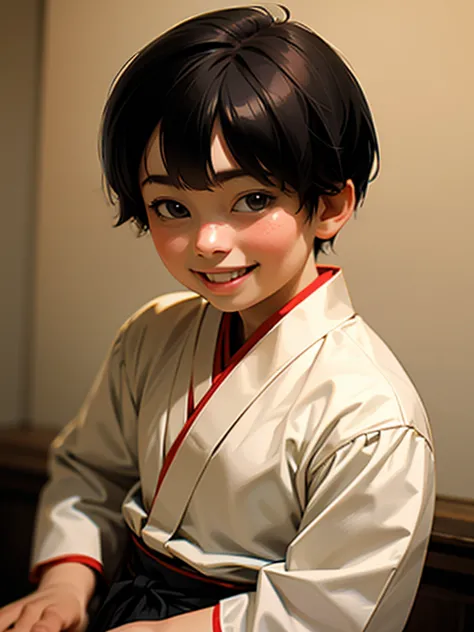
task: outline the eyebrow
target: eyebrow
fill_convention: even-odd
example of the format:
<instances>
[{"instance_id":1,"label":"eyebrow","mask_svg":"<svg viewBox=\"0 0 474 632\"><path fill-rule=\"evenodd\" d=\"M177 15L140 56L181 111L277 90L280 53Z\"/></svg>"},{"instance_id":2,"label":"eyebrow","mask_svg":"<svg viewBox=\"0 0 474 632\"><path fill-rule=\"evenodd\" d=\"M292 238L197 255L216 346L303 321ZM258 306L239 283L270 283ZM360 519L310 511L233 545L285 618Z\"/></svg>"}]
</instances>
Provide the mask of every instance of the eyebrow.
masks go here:
<instances>
[{"instance_id":1,"label":"eyebrow","mask_svg":"<svg viewBox=\"0 0 474 632\"><path fill-rule=\"evenodd\" d=\"M233 169L231 170L223 171L216 174L214 179L218 184L222 184L231 180L239 178L248 177L252 177L240 169ZM165 185L170 186L174 186L174 185L171 179L168 175L154 174L150 174L142 181L141 186L152 183Z\"/></svg>"}]
</instances>

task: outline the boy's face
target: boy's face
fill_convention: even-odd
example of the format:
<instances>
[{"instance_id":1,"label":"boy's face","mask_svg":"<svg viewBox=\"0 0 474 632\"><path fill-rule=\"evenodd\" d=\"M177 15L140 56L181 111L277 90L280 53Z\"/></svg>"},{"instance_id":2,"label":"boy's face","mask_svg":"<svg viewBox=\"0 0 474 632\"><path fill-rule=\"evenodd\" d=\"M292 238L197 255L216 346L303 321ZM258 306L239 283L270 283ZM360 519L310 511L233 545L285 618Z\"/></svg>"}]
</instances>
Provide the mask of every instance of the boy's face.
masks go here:
<instances>
[{"instance_id":1,"label":"boy's face","mask_svg":"<svg viewBox=\"0 0 474 632\"><path fill-rule=\"evenodd\" d=\"M266 186L242 173L228 150L220 130L216 128L212 137L211 154L213 168L218 175L219 183L212 191L188 190L178 189L166 183L166 173L159 147L159 128L155 132L147 147L139 173L142 195L147 211L151 235L156 249L168 271L183 285L204 297L217 308L223 311L240 311L247 335L270 315L282 306L317 276L312 248L317 217L310 222L305 211L298 212L299 200L297 194L283 193L278 187Z\"/></svg>"}]
</instances>

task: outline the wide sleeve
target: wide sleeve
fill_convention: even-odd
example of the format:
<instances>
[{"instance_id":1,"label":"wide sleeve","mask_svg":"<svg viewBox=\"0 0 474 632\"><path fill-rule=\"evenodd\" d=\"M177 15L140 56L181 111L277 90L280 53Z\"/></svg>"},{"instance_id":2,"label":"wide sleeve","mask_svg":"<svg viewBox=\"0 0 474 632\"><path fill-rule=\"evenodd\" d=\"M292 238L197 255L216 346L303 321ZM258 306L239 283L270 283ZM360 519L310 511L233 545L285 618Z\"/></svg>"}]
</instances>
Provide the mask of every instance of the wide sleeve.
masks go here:
<instances>
[{"instance_id":1,"label":"wide sleeve","mask_svg":"<svg viewBox=\"0 0 474 632\"><path fill-rule=\"evenodd\" d=\"M432 450L426 439L413 428L401 426L358 436L340 448L321 464L315 457L307 472L307 500L297 535L288 547L285 561L269 564L260 571L256 592L243 594L221 601L214 611L213 628L217 632L402 632L418 588L432 524L435 498L434 465Z\"/></svg>"},{"instance_id":2,"label":"wide sleeve","mask_svg":"<svg viewBox=\"0 0 474 632\"><path fill-rule=\"evenodd\" d=\"M37 514L32 560L32 580L37 574L42 564L65 561L80 561L104 573L107 579L111 578L122 560L126 538L126 530L121 514L121 506L126 494L139 479L136 452L137 407L131 391L123 349L124 326L118 334L85 402L74 420L70 422L54 441L50 451L49 480L42 493Z\"/></svg>"}]
</instances>

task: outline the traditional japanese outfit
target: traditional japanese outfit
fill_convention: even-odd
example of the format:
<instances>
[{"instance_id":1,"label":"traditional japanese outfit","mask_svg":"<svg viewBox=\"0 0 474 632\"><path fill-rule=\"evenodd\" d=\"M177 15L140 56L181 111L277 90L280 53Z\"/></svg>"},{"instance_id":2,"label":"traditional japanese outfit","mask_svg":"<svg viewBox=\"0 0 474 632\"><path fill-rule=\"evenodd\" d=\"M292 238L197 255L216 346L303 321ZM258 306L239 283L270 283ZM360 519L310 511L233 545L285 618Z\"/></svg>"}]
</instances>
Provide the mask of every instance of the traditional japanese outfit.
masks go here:
<instances>
[{"instance_id":1,"label":"traditional japanese outfit","mask_svg":"<svg viewBox=\"0 0 474 632\"><path fill-rule=\"evenodd\" d=\"M354 311L340 268L318 265L319 277L258 329L235 354L231 356L232 315L220 312L190 291L168 295L149 303L124 324L79 415L60 435L52 447L51 481L45 489L39 510L33 568L50 561L82 561L111 578L123 562L126 543L132 535L136 549L189 577L215 587L214 630L218 632L401 632L416 594L431 528L435 500L433 446L425 410L409 378L391 351Z\"/></svg>"}]
</instances>

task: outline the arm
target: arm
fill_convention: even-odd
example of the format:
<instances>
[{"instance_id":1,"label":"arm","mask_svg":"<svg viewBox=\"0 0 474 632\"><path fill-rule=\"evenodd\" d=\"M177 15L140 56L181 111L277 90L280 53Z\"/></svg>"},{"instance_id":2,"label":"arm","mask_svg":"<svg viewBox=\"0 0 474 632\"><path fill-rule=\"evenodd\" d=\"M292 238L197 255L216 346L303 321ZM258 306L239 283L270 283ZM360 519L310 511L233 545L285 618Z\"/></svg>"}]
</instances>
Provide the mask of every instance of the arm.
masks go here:
<instances>
[{"instance_id":1,"label":"arm","mask_svg":"<svg viewBox=\"0 0 474 632\"><path fill-rule=\"evenodd\" d=\"M137 412L128 380L122 348L124 332L120 332L79 414L65 429L53 443L50 456L50 480L43 491L37 516L32 565L32 578L37 579L46 565L59 562L81 562L100 572L104 567L106 576L112 577L121 561L125 542L125 529L121 513L121 505L126 494L138 479L136 452L136 434Z\"/></svg>"},{"instance_id":2,"label":"arm","mask_svg":"<svg viewBox=\"0 0 474 632\"><path fill-rule=\"evenodd\" d=\"M37 515L31 578L38 586L35 592L5 607L0 610L0 632L14 624L17 632L29 632L36 624L48 632L58 632L65 629L75 632L81 632L87 624L87 607L96 586L96 572L106 571L110 578L122 559L125 531L121 513L121 505L126 494L138 478L136 459L136 407L128 381L122 349L124 326L115 341L89 395L75 420L70 423L53 443L50 455L50 480L43 491Z\"/></svg>"},{"instance_id":3,"label":"arm","mask_svg":"<svg viewBox=\"0 0 474 632\"><path fill-rule=\"evenodd\" d=\"M96 577L93 571L85 565L76 563L65 563L46 568L39 583L38 590L49 590L57 586L69 586L74 593L85 610L94 592L96 583Z\"/></svg>"},{"instance_id":4,"label":"arm","mask_svg":"<svg viewBox=\"0 0 474 632\"><path fill-rule=\"evenodd\" d=\"M431 529L435 501L433 454L425 439L413 429L402 426L358 437L342 447L323 463L315 463L307 469L307 502L297 535L288 548L285 562L268 564L260 573L256 592L235 596L220 602L213 632L257 632L268 629L279 632L401 632L408 617L417 589Z\"/></svg>"}]
</instances>

